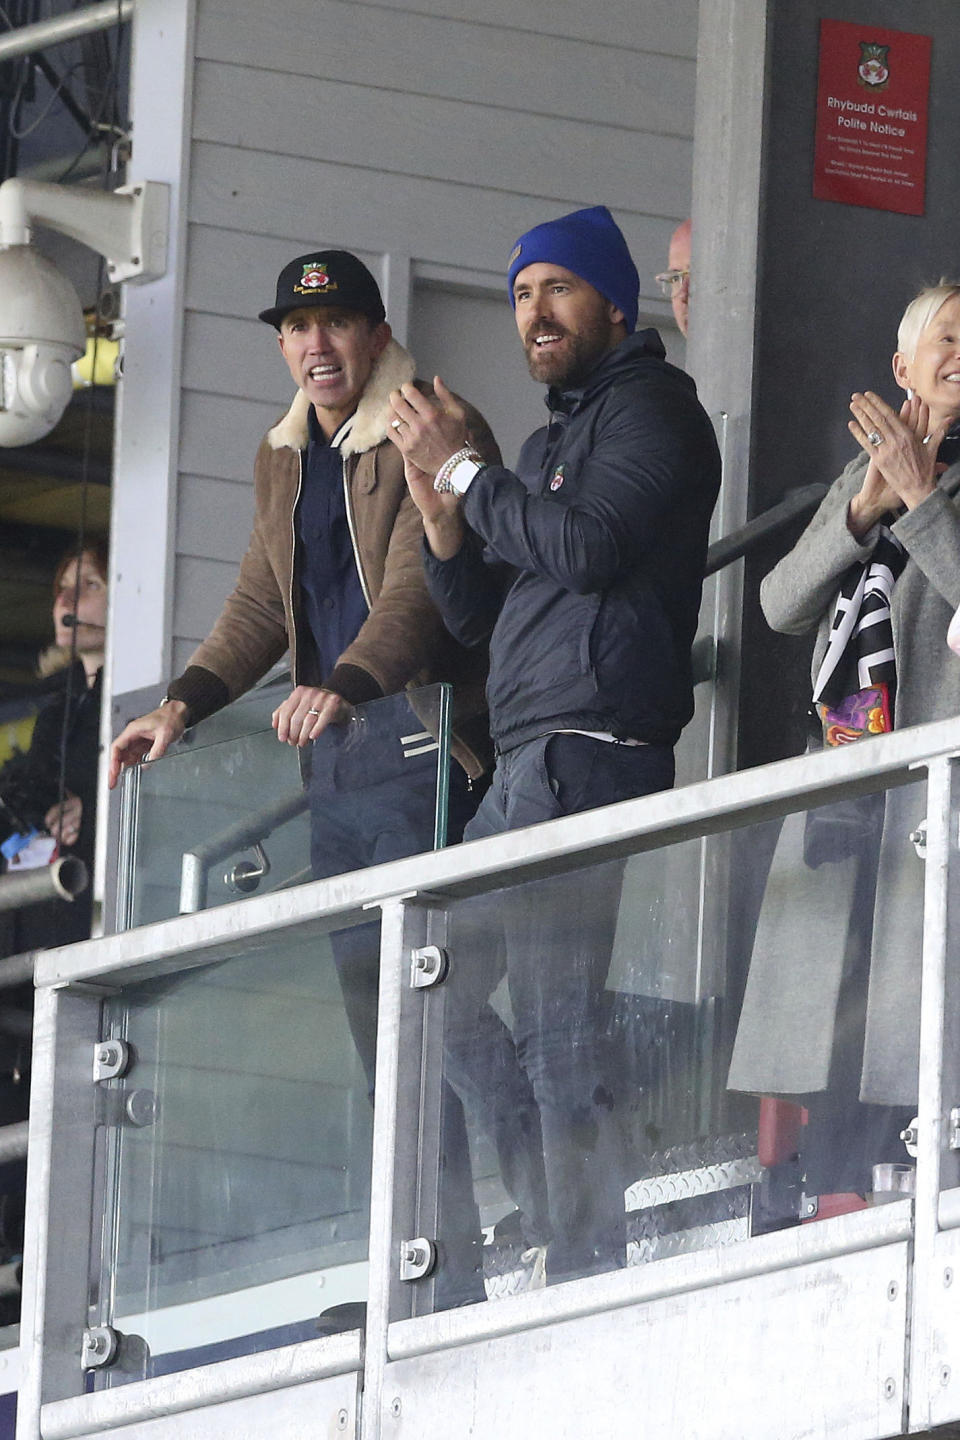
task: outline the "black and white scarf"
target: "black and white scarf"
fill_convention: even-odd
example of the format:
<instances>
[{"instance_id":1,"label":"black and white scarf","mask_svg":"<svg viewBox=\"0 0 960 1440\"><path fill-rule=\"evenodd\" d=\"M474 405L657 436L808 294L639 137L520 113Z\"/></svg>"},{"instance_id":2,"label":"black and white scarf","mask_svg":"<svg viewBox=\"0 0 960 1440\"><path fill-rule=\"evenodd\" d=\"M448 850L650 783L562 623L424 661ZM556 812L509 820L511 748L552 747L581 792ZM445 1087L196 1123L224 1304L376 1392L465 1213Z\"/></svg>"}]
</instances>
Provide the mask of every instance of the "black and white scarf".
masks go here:
<instances>
[{"instance_id":1,"label":"black and white scarf","mask_svg":"<svg viewBox=\"0 0 960 1440\"><path fill-rule=\"evenodd\" d=\"M816 676L813 693L813 703L836 707L851 693L873 684L887 684L891 718L897 682L891 616L892 589L906 564L907 552L888 527L881 524L877 542L869 560L852 566L844 578L837 599L827 647Z\"/></svg>"}]
</instances>

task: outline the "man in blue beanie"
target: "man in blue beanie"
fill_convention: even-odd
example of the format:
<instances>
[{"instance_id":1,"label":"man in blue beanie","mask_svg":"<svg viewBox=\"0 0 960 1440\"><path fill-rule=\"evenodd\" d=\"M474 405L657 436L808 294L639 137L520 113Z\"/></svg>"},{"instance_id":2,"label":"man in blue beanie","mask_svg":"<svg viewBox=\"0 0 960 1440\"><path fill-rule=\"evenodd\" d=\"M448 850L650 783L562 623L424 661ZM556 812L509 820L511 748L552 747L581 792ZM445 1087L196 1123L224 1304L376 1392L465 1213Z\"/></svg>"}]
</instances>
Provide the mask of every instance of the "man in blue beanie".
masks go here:
<instances>
[{"instance_id":1,"label":"man in blue beanie","mask_svg":"<svg viewBox=\"0 0 960 1440\"><path fill-rule=\"evenodd\" d=\"M466 646L490 638L489 705L497 761L493 782L464 838L475 839L668 788L674 777L673 746L693 712L690 650L697 622L710 519L719 487L720 461L714 434L689 376L669 365L656 330L636 331L639 281L623 235L605 207L592 207L539 225L520 237L509 258L509 294L532 376L546 384L549 421L524 444L515 470L485 463L470 445L459 406L438 377L433 399L406 385L392 394L391 437L404 455L408 486L424 518L428 587L450 631ZM600 1010L617 917L623 866L615 862L498 895L513 1013L511 1093L518 1108L536 1098L552 1231L545 1261L550 1282L625 1264L624 1171L616 1079L605 1074L600 1043ZM447 1033L448 1073L456 1088L466 1045L499 974L501 952L488 940L462 976Z\"/></svg>"}]
</instances>

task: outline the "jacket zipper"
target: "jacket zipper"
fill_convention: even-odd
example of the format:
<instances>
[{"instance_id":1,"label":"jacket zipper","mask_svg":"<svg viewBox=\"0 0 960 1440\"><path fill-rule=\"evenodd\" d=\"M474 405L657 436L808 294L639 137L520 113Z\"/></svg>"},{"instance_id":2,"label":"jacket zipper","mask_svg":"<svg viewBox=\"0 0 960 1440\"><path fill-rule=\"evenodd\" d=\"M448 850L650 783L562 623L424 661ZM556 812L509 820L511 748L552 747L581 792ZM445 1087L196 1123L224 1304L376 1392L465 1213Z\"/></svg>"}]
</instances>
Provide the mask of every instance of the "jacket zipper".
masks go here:
<instances>
[{"instance_id":1,"label":"jacket zipper","mask_svg":"<svg viewBox=\"0 0 960 1440\"><path fill-rule=\"evenodd\" d=\"M347 457L342 457L342 479L347 520L356 566L368 612L372 609L372 600L360 556L347 474Z\"/></svg>"},{"instance_id":2,"label":"jacket zipper","mask_svg":"<svg viewBox=\"0 0 960 1440\"><path fill-rule=\"evenodd\" d=\"M294 686L300 682L297 672L299 666L299 650L296 633L296 610L294 604L297 562L296 523L296 515L302 488L303 472L303 451L297 450L298 477L293 506L291 510L291 564L288 603L295 652L292 677Z\"/></svg>"}]
</instances>

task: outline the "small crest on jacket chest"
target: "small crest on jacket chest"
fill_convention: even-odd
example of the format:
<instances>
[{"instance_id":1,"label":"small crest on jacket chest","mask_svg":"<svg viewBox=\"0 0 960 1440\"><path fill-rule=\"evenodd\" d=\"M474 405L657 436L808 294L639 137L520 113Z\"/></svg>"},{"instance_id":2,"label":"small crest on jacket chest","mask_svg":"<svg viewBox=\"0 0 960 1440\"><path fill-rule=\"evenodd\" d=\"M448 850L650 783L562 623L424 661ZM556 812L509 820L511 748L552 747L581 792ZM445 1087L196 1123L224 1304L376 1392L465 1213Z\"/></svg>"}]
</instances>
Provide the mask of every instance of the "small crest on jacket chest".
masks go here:
<instances>
[{"instance_id":1,"label":"small crest on jacket chest","mask_svg":"<svg viewBox=\"0 0 960 1440\"><path fill-rule=\"evenodd\" d=\"M555 492L560 489L564 482L564 477L565 465L562 463L556 467L552 476L549 482L548 488L551 492Z\"/></svg>"}]
</instances>

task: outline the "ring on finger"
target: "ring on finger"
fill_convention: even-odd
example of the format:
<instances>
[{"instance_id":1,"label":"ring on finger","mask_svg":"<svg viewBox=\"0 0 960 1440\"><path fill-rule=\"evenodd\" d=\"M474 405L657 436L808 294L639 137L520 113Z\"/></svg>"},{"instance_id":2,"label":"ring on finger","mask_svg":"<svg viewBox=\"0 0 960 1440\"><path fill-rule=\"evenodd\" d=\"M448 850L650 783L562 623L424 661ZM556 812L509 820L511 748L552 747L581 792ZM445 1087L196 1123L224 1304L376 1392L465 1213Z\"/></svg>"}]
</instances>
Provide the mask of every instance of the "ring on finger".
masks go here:
<instances>
[{"instance_id":1,"label":"ring on finger","mask_svg":"<svg viewBox=\"0 0 960 1440\"><path fill-rule=\"evenodd\" d=\"M319 717L321 713L319 710L311 708L306 712L307 714Z\"/></svg>"},{"instance_id":2,"label":"ring on finger","mask_svg":"<svg viewBox=\"0 0 960 1440\"><path fill-rule=\"evenodd\" d=\"M867 440L872 446L877 447L881 445L884 441L884 437L880 432L873 428L867 435Z\"/></svg>"},{"instance_id":3,"label":"ring on finger","mask_svg":"<svg viewBox=\"0 0 960 1440\"><path fill-rule=\"evenodd\" d=\"M394 418L390 423L392 429L399 430L404 422L398 418Z\"/></svg>"}]
</instances>

